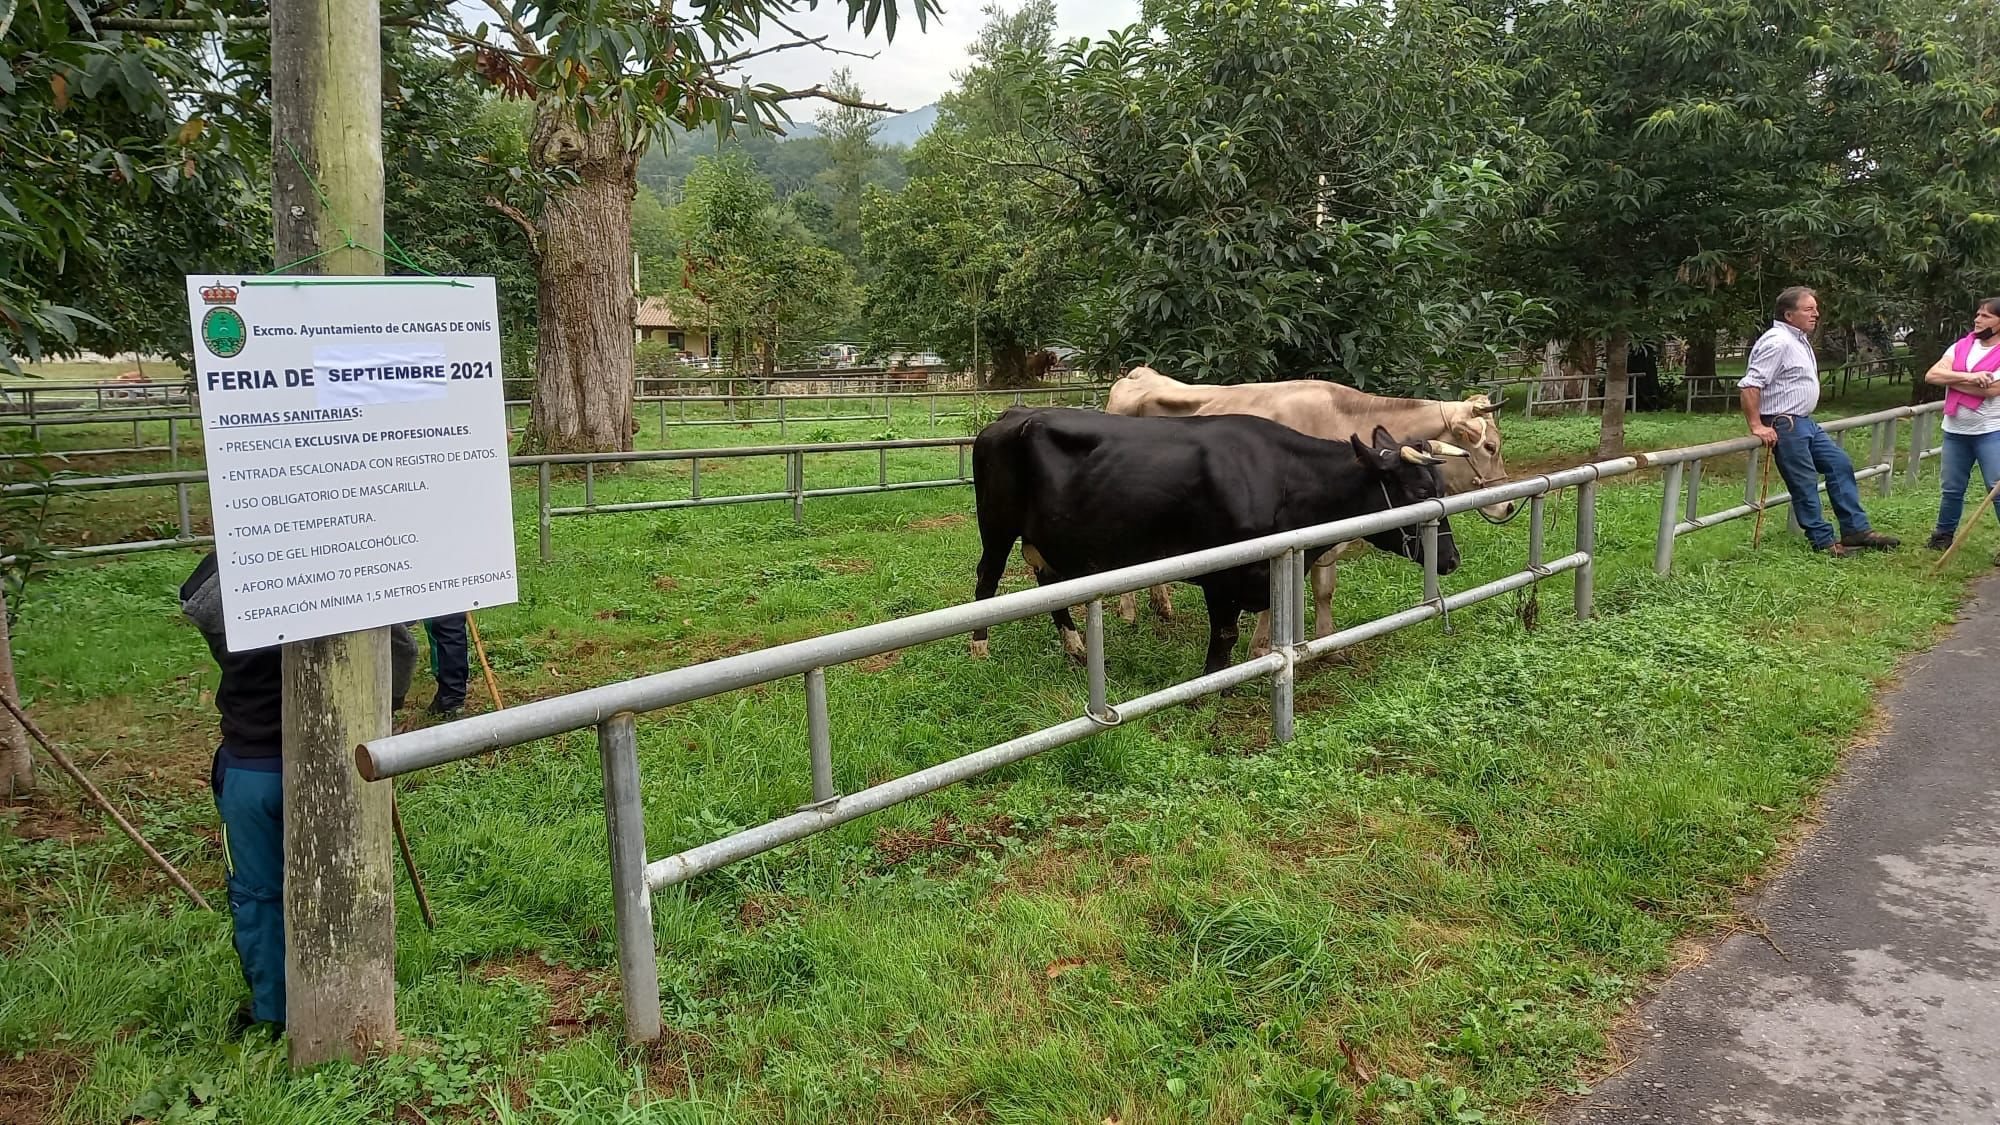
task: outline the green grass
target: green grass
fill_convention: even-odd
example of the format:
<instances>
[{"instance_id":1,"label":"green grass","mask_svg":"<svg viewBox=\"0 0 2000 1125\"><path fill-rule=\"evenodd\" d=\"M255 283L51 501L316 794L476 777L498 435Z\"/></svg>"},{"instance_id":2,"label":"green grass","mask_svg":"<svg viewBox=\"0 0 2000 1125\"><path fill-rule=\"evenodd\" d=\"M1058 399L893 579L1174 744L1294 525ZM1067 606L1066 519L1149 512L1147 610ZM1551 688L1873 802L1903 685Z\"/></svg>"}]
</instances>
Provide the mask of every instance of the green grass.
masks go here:
<instances>
[{"instance_id":1,"label":"green grass","mask_svg":"<svg viewBox=\"0 0 2000 1125\"><path fill-rule=\"evenodd\" d=\"M399 1022L410 1049L377 1062L288 1076L279 1045L229 1042L223 1025L241 994L224 917L185 910L118 836L32 830L76 806L61 782L0 837L5 960L0 960L0 1107L13 1072L62 1074L52 1120L377 1121L1522 1121L1603 1065L1606 1029L1687 936L1721 924L1811 806L1901 655L1928 643L1992 553L1991 527L1936 581L1923 551L1827 561L1773 523L1753 555L1746 521L1683 539L1671 578L1649 572L1658 486L1652 474L1603 489L1597 620L1574 620L1564 579L1543 590L1532 631L1513 597L1375 642L1303 673L1297 740L1272 746L1261 688L1172 711L703 877L655 899L668 1042L651 1053L621 1049L598 762L581 733L405 779L400 798L441 924L427 933L404 886L398 908ZM511 702L963 601L977 550L964 489L810 501L800 528L782 504L557 521L552 564L536 564L530 482L517 505L522 602L480 614L489 654ZM202 768L213 728L211 663L171 597L195 556L177 551L39 578L15 639L23 690L43 719L208 889L220 887ZM1043 619L997 628L990 661L968 660L962 637L829 672L837 785L848 791L1080 713L1086 691ZM639 726L649 854L662 855L792 809L810 795L801 689L781 683L647 716ZM1128 698L1197 672L1205 623L1195 595L1181 621L1109 627L1112 698ZM1373 552L1342 565L1338 618L1352 624L1421 598L1418 568ZM1527 528L1458 520L1462 589L1519 566ZM1595 443L1589 425L1561 418L1508 425L1515 461L1574 460ZM1922 487L1867 502L1879 526L1920 539L1935 509L1935 470ZM1675 445L1737 433L1729 417L1635 417L1634 445ZM750 491L780 479L778 466L704 469L704 488ZM599 499L658 494L669 471L606 474ZM826 457L808 482L874 478L875 459ZM955 469L955 456L892 460L910 473ZM1574 531L1573 505L1555 505L1551 551ZM1741 485L1707 493L1706 510L1734 502Z\"/></svg>"}]
</instances>

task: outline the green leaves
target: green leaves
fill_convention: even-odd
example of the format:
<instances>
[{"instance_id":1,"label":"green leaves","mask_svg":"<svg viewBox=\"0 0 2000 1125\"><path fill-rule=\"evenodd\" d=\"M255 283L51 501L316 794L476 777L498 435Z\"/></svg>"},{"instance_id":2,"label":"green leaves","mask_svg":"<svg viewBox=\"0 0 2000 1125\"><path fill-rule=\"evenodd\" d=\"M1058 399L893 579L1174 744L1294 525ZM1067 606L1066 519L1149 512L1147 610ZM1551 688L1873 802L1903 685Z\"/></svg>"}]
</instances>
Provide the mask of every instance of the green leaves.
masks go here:
<instances>
[{"instance_id":1,"label":"green leaves","mask_svg":"<svg viewBox=\"0 0 2000 1125\"><path fill-rule=\"evenodd\" d=\"M1530 308L1516 293L1481 302L1480 251L1515 194L1537 181L1540 141L1516 127L1496 68L1492 27L1452 3L1422 3L1397 7L1207 2L1156 10L1157 23L1064 48L1040 98L1057 131L1061 167L1081 187L1075 209L1106 293L1087 326L1089 348L1110 366L1148 361L1181 378L1226 382L1322 376L1377 388L1438 388L1487 363L1486 347L1504 348Z\"/></svg>"}]
</instances>

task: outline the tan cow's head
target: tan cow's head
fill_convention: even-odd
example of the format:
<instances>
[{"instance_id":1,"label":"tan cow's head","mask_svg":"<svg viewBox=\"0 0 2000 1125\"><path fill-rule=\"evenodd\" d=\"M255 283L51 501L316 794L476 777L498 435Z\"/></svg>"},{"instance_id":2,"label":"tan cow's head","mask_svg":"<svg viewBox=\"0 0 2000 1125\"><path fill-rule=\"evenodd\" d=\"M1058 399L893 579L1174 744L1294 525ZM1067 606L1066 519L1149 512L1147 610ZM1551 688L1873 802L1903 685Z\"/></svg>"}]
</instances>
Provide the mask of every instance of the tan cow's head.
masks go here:
<instances>
[{"instance_id":1,"label":"tan cow's head","mask_svg":"<svg viewBox=\"0 0 2000 1125\"><path fill-rule=\"evenodd\" d=\"M1501 452L1501 435L1497 419L1499 405L1484 394L1477 394L1459 403L1451 404L1448 416L1450 428L1445 440L1464 449L1469 456L1462 458L1449 458L1442 467L1447 487L1451 493L1461 493L1502 483L1509 478ZM1490 520L1504 520L1515 514L1519 501L1509 501L1483 507L1479 510Z\"/></svg>"}]
</instances>

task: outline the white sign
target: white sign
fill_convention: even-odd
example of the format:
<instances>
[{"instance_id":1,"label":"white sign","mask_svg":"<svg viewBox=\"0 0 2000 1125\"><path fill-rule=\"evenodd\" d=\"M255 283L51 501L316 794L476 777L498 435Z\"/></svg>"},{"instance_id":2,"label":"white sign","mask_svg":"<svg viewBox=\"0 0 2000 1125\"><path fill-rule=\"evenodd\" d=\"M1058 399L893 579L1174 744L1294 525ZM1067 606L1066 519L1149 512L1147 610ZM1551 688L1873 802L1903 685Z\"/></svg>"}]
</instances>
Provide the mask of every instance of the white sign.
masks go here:
<instances>
[{"instance_id":1,"label":"white sign","mask_svg":"<svg viewBox=\"0 0 2000 1125\"><path fill-rule=\"evenodd\" d=\"M343 278L201 277L186 278L227 638L231 650L240 651L514 602L518 597L495 292L492 278Z\"/></svg>"}]
</instances>

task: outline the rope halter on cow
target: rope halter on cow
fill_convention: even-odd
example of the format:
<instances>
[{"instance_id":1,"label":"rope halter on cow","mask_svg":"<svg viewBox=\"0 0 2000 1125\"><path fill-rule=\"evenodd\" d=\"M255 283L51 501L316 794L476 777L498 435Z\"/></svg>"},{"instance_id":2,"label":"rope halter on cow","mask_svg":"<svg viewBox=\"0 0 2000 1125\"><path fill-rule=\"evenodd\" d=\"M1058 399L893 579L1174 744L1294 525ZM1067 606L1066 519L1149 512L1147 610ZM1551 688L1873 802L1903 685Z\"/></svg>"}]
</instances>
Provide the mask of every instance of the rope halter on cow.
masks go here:
<instances>
[{"instance_id":1,"label":"rope halter on cow","mask_svg":"<svg viewBox=\"0 0 2000 1125\"><path fill-rule=\"evenodd\" d=\"M1488 477L1482 474L1476 464L1468 456L1466 467L1472 476L1474 491L1507 483L1507 477ZM1484 521L1495 526L1505 526L1519 516L1525 505L1516 503L1511 513L1503 518L1495 518L1487 514L1484 505L1474 510ZM1482 417L1489 418L1500 410L1506 400L1502 399L1474 407L1474 413ZM1453 423L1444 403L1439 401L1438 406L1445 433L1453 432Z\"/></svg>"}]
</instances>

